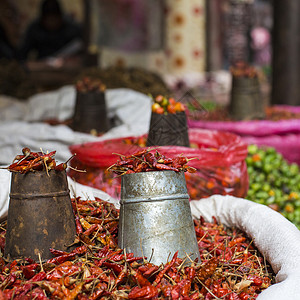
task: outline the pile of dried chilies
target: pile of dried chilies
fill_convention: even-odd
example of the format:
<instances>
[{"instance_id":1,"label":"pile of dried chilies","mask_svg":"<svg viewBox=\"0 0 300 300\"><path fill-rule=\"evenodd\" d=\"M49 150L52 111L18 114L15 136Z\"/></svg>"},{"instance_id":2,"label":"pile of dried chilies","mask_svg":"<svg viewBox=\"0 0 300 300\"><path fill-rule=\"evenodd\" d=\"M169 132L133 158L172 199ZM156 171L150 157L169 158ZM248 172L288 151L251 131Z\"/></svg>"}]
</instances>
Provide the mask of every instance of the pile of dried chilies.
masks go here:
<instances>
[{"instance_id":1,"label":"pile of dried chilies","mask_svg":"<svg viewBox=\"0 0 300 300\"><path fill-rule=\"evenodd\" d=\"M254 78L258 77L258 72L256 68L250 65L243 61L238 61L240 62L237 62L233 65L230 67L230 71L232 75L232 76L240 78L242 77L247 78Z\"/></svg>"},{"instance_id":2,"label":"pile of dried chilies","mask_svg":"<svg viewBox=\"0 0 300 300\"><path fill-rule=\"evenodd\" d=\"M202 262L200 264L195 261L189 266L184 266L182 259L178 258L176 252L168 264L157 266L152 264L142 257L136 257L131 253L127 253L117 247L118 221L119 211L111 204L98 199L95 201L78 199L71 199L76 219L77 235L74 245L75 249L67 253L56 249L50 249L55 257L42 264L29 258L22 260L15 260L9 263L0 256L0 299L129 299L213 299L236 300L255 299L261 291L269 286L273 281L273 274L269 267L264 260L244 234L235 230L227 230L215 220L211 223L205 222L202 218L194 222ZM5 222L0 228L0 246L3 254L5 240Z\"/></svg>"},{"instance_id":3,"label":"pile of dried chilies","mask_svg":"<svg viewBox=\"0 0 300 300\"><path fill-rule=\"evenodd\" d=\"M100 79L91 78L86 76L85 77L77 81L75 86L76 86L77 93L78 92L84 93L91 92L104 92L106 89L106 87Z\"/></svg>"},{"instance_id":4,"label":"pile of dried chilies","mask_svg":"<svg viewBox=\"0 0 300 300\"><path fill-rule=\"evenodd\" d=\"M183 172L187 171L191 173L196 172L196 169L186 164L192 159L188 159L182 155L172 158L168 158L161 154L157 150L153 153L152 151L155 150L150 148L146 148L133 154L127 156L119 154L120 158L121 159L107 169L110 170L119 175L122 175L134 173L156 171L173 171L178 172L183 171Z\"/></svg>"},{"instance_id":5,"label":"pile of dried chilies","mask_svg":"<svg viewBox=\"0 0 300 300\"><path fill-rule=\"evenodd\" d=\"M67 162L74 157L74 155L68 159L68 161L63 163L57 164L54 158L56 151L52 151L48 153L40 152L32 152L28 147L22 148L22 155L17 155L14 159L13 163L8 166L7 169L12 172L19 172L23 174L30 172L41 171L45 170L47 173L51 170L61 171L66 169L68 167Z\"/></svg>"}]
</instances>

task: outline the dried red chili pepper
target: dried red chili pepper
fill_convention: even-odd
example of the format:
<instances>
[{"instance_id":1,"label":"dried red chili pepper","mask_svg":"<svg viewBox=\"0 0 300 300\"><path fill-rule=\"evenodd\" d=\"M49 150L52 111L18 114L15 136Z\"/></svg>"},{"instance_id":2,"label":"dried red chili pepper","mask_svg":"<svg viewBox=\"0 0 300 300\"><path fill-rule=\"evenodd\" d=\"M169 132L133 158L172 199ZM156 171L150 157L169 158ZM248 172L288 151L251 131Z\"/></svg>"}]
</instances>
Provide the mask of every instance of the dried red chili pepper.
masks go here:
<instances>
[{"instance_id":1,"label":"dried red chili pepper","mask_svg":"<svg viewBox=\"0 0 300 300\"><path fill-rule=\"evenodd\" d=\"M127 254L126 261L126 262L130 263L142 260L145 258L143 257L134 257L128 258L128 256Z\"/></svg>"},{"instance_id":2,"label":"dried red chili pepper","mask_svg":"<svg viewBox=\"0 0 300 300\"><path fill-rule=\"evenodd\" d=\"M154 282L153 283L154 286L156 286L161 280L166 272L173 266L176 261L178 254L178 250L174 255L171 261L172 262L167 263L163 270L161 271L160 272L157 276Z\"/></svg>"},{"instance_id":3,"label":"dried red chili pepper","mask_svg":"<svg viewBox=\"0 0 300 300\"><path fill-rule=\"evenodd\" d=\"M124 266L116 263L104 262L103 261L102 265L108 267L108 268L113 270L117 276L124 268Z\"/></svg>"},{"instance_id":4,"label":"dried red chili pepper","mask_svg":"<svg viewBox=\"0 0 300 300\"><path fill-rule=\"evenodd\" d=\"M180 292L183 297L188 297L191 289L191 281L186 279L184 279L178 283L179 288L180 286L181 291L182 292Z\"/></svg>"},{"instance_id":5,"label":"dried red chili pepper","mask_svg":"<svg viewBox=\"0 0 300 300\"><path fill-rule=\"evenodd\" d=\"M27 281L29 282L25 284L24 285L17 288L16 287L15 293L16 297L13 298L17 300L22 300L28 291L30 291L34 285L32 282L36 282L44 280L46 278L46 274L45 272L41 272L37 274Z\"/></svg>"},{"instance_id":6,"label":"dried red chili pepper","mask_svg":"<svg viewBox=\"0 0 300 300\"><path fill-rule=\"evenodd\" d=\"M197 170L185 164L190 160L182 156L177 157L173 158L168 158L162 155L157 151L153 154L150 149L144 149L129 156L121 156L121 160L117 161L114 165L111 166L107 169L114 172L119 175L134 173L154 171L164 171L166 170L178 172L181 171L195 172Z\"/></svg>"},{"instance_id":7,"label":"dried red chili pepper","mask_svg":"<svg viewBox=\"0 0 300 300\"><path fill-rule=\"evenodd\" d=\"M42 300L46 300L49 299L44 293L42 289L39 287L37 287L33 289L29 294L30 295L26 294L27 297L28 295L28 299ZM1 297L0 299L1 300Z\"/></svg>"},{"instance_id":8,"label":"dried red chili pepper","mask_svg":"<svg viewBox=\"0 0 300 300\"><path fill-rule=\"evenodd\" d=\"M175 168L171 166L159 163L156 164L156 169L159 170L168 170L172 171L179 172L179 169Z\"/></svg>"},{"instance_id":9,"label":"dried red chili pepper","mask_svg":"<svg viewBox=\"0 0 300 300\"><path fill-rule=\"evenodd\" d=\"M53 249L53 248L49 248L49 250L51 253L52 254L55 256L69 255L67 254L69 253L64 251Z\"/></svg>"},{"instance_id":10,"label":"dried red chili pepper","mask_svg":"<svg viewBox=\"0 0 300 300\"><path fill-rule=\"evenodd\" d=\"M153 153L149 152L147 153L145 153L144 157L146 161L147 162L153 167L155 168L157 163L157 159Z\"/></svg>"},{"instance_id":11,"label":"dried red chili pepper","mask_svg":"<svg viewBox=\"0 0 300 300\"><path fill-rule=\"evenodd\" d=\"M91 227L84 232L82 233L87 236L88 236L93 233L98 229L98 225L97 224L93 224Z\"/></svg>"},{"instance_id":12,"label":"dried red chili pepper","mask_svg":"<svg viewBox=\"0 0 300 300\"><path fill-rule=\"evenodd\" d=\"M137 270L138 271L131 270L131 274L135 279L138 285L142 287L145 286L149 286L152 284Z\"/></svg>"},{"instance_id":13,"label":"dried red chili pepper","mask_svg":"<svg viewBox=\"0 0 300 300\"><path fill-rule=\"evenodd\" d=\"M170 297L171 297L172 286L168 281L163 278L160 283L159 286L161 290L164 297L168 299Z\"/></svg>"},{"instance_id":14,"label":"dried red chili pepper","mask_svg":"<svg viewBox=\"0 0 300 300\"><path fill-rule=\"evenodd\" d=\"M83 246L80 246L74 249L74 251L73 249L71 253L80 254L85 254L88 250L86 246L85 245L81 245Z\"/></svg>"},{"instance_id":15,"label":"dried red chili pepper","mask_svg":"<svg viewBox=\"0 0 300 300\"><path fill-rule=\"evenodd\" d=\"M79 234L83 232L83 230L82 226L80 222L80 219L78 215L75 215L75 219L76 229L77 234Z\"/></svg>"},{"instance_id":16,"label":"dried red chili pepper","mask_svg":"<svg viewBox=\"0 0 300 300\"><path fill-rule=\"evenodd\" d=\"M60 257L57 257L47 260L47 264L48 263L60 264L66 261L75 259L75 257L76 253L69 253L69 254L58 256Z\"/></svg>"},{"instance_id":17,"label":"dried red chili pepper","mask_svg":"<svg viewBox=\"0 0 300 300\"><path fill-rule=\"evenodd\" d=\"M140 288L138 287L133 288L128 295L128 299L150 299L156 297L158 294L158 290L155 286L151 286L151 285L149 286L145 286Z\"/></svg>"},{"instance_id":18,"label":"dried red chili pepper","mask_svg":"<svg viewBox=\"0 0 300 300\"><path fill-rule=\"evenodd\" d=\"M71 300L76 299L76 298L81 291L84 284L84 282L80 282L80 283L76 285L76 287L72 290L68 296L63 299L65 300Z\"/></svg>"},{"instance_id":19,"label":"dried red chili pepper","mask_svg":"<svg viewBox=\"0 0 300 300\"><path fill-rule=\"evenodd\" d=\"M187 276L190 281L193 281L196 275L195 267L187 267L186 270Z\"/></svg>"},{"instance_id":20,"label":"dried red chili pepper","mask_svg":"<svg viewBox=\"0 0 300 300\"><path fill-rule=\"evenodd\" d=\"M115 285L117 286L124 282L126 278L127 274L128 276L128 271L126 263L124 267L121 271L118 275L118 276L115 281Z\"/></svg>"},{"instance_id":21,"label":"dried red chili pepper","mask_svg":"<svg viewBox=\"0 0 300 300\"><path fill-rule=\"evenodd\" d=\"M22 267L22 271L26 279L30 279L31 278L36 274L36 270L39 266L39 264L35 263L36 264L32 264L25 266Z\"/></svg>"},{"instance_id":22,"label":"dried red chili pepper","mask_svg":"<svg viewBox=\"0 0 300 300\"><path fill-rule=\"evenodd\" d=\"M79 237L80 240L84 243L88 245L95 245L95 244L88 236L83 233L79 233L78 237Z\"/></svg>"}]
</instances>

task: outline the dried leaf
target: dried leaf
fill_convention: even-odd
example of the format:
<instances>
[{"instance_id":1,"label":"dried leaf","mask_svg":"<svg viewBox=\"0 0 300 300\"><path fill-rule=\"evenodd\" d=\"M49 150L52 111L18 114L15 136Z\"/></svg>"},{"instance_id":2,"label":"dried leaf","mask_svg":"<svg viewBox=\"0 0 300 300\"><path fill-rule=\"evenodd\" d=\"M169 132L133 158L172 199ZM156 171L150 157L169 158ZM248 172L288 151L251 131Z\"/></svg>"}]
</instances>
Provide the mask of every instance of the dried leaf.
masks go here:
<instances>
[{"instance_id":1,"label":"dried leaf","mask_svg":"<svg viewBox=\"0 0 300 300\"><path fill-rule=\"evenodd\" d=\"M245 288L246 288L252 284L250 283L254 282L250 280L242 280L242 281L236 284L235 283L234 289L236 292L240 292L241 291Z\"/></svg>"}]
</instances>

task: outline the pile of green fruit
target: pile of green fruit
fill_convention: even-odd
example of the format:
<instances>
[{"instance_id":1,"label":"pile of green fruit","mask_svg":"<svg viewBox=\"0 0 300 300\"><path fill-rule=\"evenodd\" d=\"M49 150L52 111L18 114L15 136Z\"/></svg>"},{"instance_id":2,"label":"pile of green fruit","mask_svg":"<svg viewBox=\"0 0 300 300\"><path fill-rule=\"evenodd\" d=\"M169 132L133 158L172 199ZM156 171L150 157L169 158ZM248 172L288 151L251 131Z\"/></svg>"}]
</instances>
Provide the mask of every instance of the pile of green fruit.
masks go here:
<instances>
[{"instance_id":1,"label":"pile of green fruit","mask_svg":"<svg viewBox=\"0 0 300 300\"><path fill-rule=\"evenodd\" d=\"M289 163L273 148L259 148L255 145L248 145L248 155L246 160L249 176L249 187L248 194L246 198L261 204L264 204L279 212L293 223L300 229L300 177L299 166L294 163Z\"/></svg>"}]
</instances>

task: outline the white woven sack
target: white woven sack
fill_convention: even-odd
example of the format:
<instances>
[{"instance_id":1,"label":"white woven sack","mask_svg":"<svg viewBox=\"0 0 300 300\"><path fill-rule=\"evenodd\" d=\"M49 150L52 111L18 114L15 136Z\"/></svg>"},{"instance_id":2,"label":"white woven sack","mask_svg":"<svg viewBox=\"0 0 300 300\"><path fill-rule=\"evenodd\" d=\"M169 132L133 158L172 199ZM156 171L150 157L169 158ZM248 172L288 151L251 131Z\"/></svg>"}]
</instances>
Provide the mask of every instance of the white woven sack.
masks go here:
<instances>
[{"instance_id":1,"label":"white woven sack","mask_svg":"<svg viewBox=\"0 0 300 300\"><path fill-rule=\"evenodd\" d=\"M300 300L300 231L290 222L279 213L265 206L243 199L230 196L225 196L215 195L208 198L197 201L190 201L192 214L194 218L198 218L202 216L208 221L212 221L212 216L215 216L224 225L237 228L245 232L250 238L254 239L254 243L260 252L264 255L276 274L276 283L265 290L258 296L257 300Z\"/></svg>"}]
</instances>

